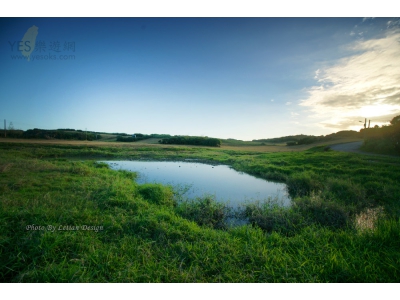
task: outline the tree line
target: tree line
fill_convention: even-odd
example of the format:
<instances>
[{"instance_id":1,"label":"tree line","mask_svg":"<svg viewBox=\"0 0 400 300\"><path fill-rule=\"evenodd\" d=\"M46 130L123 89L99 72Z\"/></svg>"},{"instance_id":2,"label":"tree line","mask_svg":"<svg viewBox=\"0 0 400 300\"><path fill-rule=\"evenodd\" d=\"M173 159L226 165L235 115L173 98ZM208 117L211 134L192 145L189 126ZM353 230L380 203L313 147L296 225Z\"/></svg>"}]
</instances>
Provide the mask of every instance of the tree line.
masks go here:
<instances>
[{"instance_id":1,"label":"tree line","mask_svg":"<svg viewBox=\"0 0 400 300\"><path fill-rule=\"evenodd\" d=\"M251 140L254 142L258 142L275 143L280 143L296 141L303 138L307 137L311 137L311 136L300 134L302 135L293 135L281 137L276 138L260 139L255 139Z\"/></svg>"},{"instance_id":2,"label":"tree line","mask_svg":"<svg viewBox=\"0 0 400 300\"><path fill-rule=\"evenodd\" d=\"M150 138L148 135L140 134L134 134L134 137L133 135L127 136L118 135L116 139L119 142L134 142Z\"/></svg>"},{"instance_id":3,"label":"tree line","mask_svg":"<svg viewBox=\"0 0 400 300\"><path fill-rule=\"evenodd\" d=\"M181 136L174 136L174 137L162 139L158 141L161 144L168 144L189 145L199 145L206 146L219 147L221 146L221 142L220 140L215 138L201 137Z\"/></svg>"},{"instance_id":4,"label":"tree line","mask_svg":"<svg viewBox=\"0 0 400 300\"><path fill-rule=\"evenodd\" d=\"M345 131L341 131L327 135L323 136L306 136L299 138L296 140L289 141L286 143L288 147L289 146L302 145L310 144L318 142L324 142L342 138L358 138L362 137L361 133L356 131L350 130L343 130Z\"/></svg>"},{"instance_id":5,"label":"tree line","mask_svg":"<svg viewBox=\"0 0 400 300\"><path fill-rule=\"evenodd\" d=\"M364 142L361 149L368 151L385 154L391 154L400 155L400 115L395 117L391 120L389 125L384 125L380 127L376 125L374 128L369 128L361 129L360 131L364 138Z\"/></svg>"},{"instance_id":6,"label":"tree line","mask_svg":"<svg viewBox=\"0 0 400 300\"><path fill-rule=\"evenodd\" d=\"M62 129L54 130L50 130L34 128L35 129L30 129L25 131L21 130L6 130L6 136L12 138L40 139L55 139L76 140L97 140L102 138L100 134L93 133L91 132L77 131L69 129L66 132ZM5 135L4 130L1 130L0 134L3 138Z\"/></svg>"},{"instance_id":7,"label":"tree line","mask_svg":"<svg viewBox=\"0 0 400 300\"><path fill-rule=\"evenodd\" d=\"M146 134L136 133L132 135L125 134L121 134L117 135L117 141L120 142L135 142L151 138L168 138L172 136L168 134Z\"/></svg>"}]
</instances>

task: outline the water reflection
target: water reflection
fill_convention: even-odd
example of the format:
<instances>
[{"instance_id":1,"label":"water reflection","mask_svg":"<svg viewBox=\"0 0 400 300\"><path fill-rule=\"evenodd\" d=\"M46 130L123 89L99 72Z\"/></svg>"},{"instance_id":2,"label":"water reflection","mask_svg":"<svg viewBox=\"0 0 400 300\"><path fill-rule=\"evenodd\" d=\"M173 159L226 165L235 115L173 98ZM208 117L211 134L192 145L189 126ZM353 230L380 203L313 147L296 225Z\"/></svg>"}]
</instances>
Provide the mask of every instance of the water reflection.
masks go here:
<instances>
[{"instance_id":1,"label":"water reflection","mask_svg":"<svg viewBox=\"0 0 400 300\"><path fill-rule=\"evenodd\" d=\"M136 172L138 173L137 183L158 183L167 184L175 186L191 186L185 194L188 198L194 198L202 196L206 194L215 196L216 200L222 202L228 202L230 206L235 207L246 202L262 201L269 198L276 198L281 205L286 206L290 206L290 199L286 191L286 184L271 182L240 172L238 172L225 165L212 165L200 163L188 162L158 161L104 161L110 165L112 169L121 169Z\"/></svg>"}]
</instances>

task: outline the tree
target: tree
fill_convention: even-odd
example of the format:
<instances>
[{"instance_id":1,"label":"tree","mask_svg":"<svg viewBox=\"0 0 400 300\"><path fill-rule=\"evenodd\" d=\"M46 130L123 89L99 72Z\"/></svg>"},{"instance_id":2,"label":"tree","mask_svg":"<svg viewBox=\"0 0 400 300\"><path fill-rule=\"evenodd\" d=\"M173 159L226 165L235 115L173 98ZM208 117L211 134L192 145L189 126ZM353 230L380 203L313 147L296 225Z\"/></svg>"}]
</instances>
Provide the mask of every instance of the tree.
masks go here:
<instances>
[{"instance_id":1,"label":"tree","mask_svg":"<svg viewBox=\"0 0 400 300\"><path fill-rule=\"evenodd\" d=\"M10 122L8 128L8 130L15 130L15 129L12 122Z\"/></svg>"},{"instance_id":2,"label":"tree","mask_svg":"<svg viewBox=\"0 0 400 300\"><path fill-rule=\"evenodd\" d=\"M394 126L400 124L400 115L395 117L390 121L391 125L392 125Z\"/></svg>"},{"instance_id":3,"label":"tree","mask_svg":"<svg viewBox=\"0 0 400 300\"><path fill-rule=\"evenodd\" d=\"M386 154L400 154L400 115L395 117L390 121L390 125L384 125L381 127L377 127L365 129L361 130L365 133L364 137L365 141L364 142L363 149L369 151Z\"/></svg>"}]
</instances>

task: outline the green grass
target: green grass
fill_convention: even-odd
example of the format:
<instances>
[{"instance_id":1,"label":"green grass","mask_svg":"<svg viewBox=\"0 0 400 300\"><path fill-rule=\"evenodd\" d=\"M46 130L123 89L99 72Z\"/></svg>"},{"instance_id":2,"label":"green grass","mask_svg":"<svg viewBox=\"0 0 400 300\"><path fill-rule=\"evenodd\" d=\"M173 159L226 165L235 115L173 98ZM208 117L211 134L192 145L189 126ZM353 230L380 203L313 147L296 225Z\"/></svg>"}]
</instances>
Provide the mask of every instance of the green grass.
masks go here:
<instances>
[{"instance_id":1,"label":"green grass","mask_svg":"<svg viewBox=\"0 0 400 300\"><path fill-rule=\"evenodd\" d=\"M269 153L192 147L102 147L0 143L0 282L399 282L400 278L400 159L327 151L322 146L296 153ZM106 159L141 158L178 160L192 157L209 162L230 164L236 169L264 178L287 183L294 203L290 208L283 208L270 203L247 205L239 213L247 217L251 224L230 228L223 219L227 215L226 208L206 197L197 202L181 200L171 187L154 184L139 185L135 182L136 174L124 171L115 171L95 160ZM49 226L102 226L102 230L26 230L27 225Z\"/></svg>"}]
</instances>

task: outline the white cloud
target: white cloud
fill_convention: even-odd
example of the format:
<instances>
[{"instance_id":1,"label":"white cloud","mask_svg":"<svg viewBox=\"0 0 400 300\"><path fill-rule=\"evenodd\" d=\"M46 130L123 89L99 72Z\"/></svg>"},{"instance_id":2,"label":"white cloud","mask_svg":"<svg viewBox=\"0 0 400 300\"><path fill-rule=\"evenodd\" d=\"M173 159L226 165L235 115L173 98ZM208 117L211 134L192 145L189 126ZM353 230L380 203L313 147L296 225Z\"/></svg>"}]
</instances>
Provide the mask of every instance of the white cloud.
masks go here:
<instances>
[{"instance_id":1,"label":"white cloud","mask_svg":"<svg viewBox=\"0 0 400 300\"><path fill-rule=\"evenodd\" d=\"M299 113L293 112L291 112L291 116L294 117L299 115Z\"/></svg>"},{"instance_id":2,"label":"white cloud","mask_svg":"<svg viewBox=\"0 0 400 300\"><path fill-rule=\"evenodd\" d=\"M320 69L319 69L315 71L315 74L314 79L318 79L318 77L320 73Z\"/></svg>"},{"instance_id":3,"label":"white cloud","mask_svg":"<svg viewBox=\"0 0 400 300\"><path fill-rule=\"evenodd\" d=\"M371 118L372 122L384 123L400 113L400 31L389 31L385 37L354 42L350 48L355 54L337 61L334 65L320 70L318 74L318 86L314 86L308 89L308 97L300 102L300 105L308 107L311 113L311 117L321 125L328 128L342 129L361 128L357 121L367 118Z\"/></svg>"},{"instance_id":4,"label":"white cloud","mask_svg":"<svg viewBox=\"0 0 400 300\"><path fill-rule=\"evenodd\" d=\"M274 99L269 100L272 102L274 102Z\"/></svg>"},{"instance_id":5,"label":"white cloud","mask_svg":"<svg viewBox=\"0 0 400 300\"><path fill-rule=\"evenodd\" d=\"M286 102L285 105L291 105L293 103L291 102Z\"/></svg>"}]
</instances>

